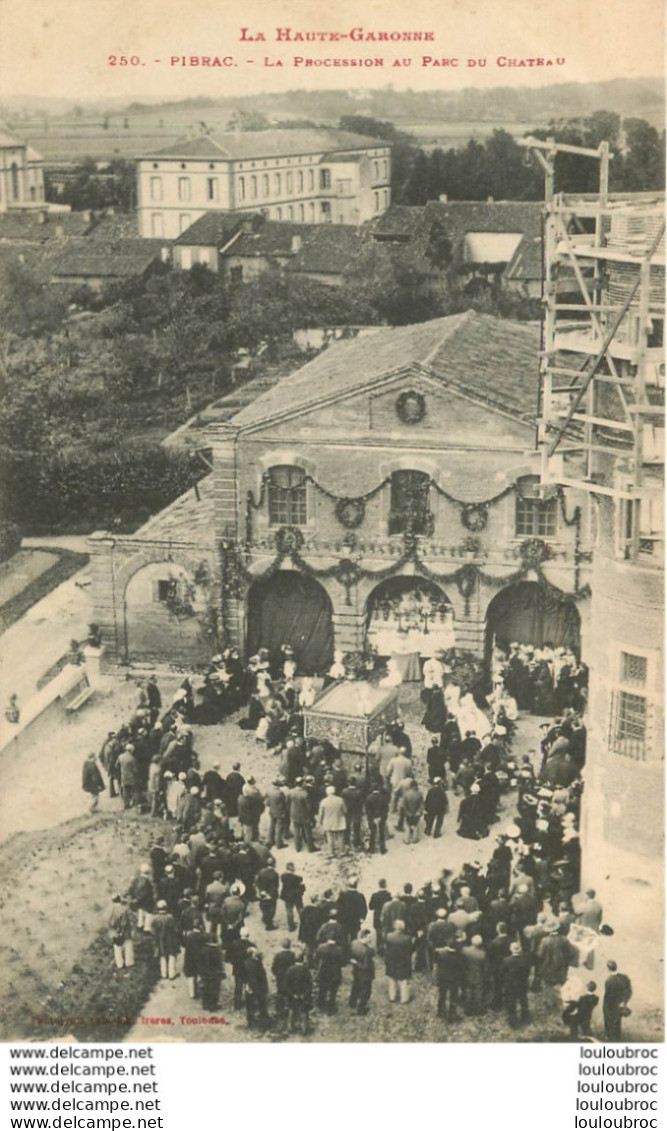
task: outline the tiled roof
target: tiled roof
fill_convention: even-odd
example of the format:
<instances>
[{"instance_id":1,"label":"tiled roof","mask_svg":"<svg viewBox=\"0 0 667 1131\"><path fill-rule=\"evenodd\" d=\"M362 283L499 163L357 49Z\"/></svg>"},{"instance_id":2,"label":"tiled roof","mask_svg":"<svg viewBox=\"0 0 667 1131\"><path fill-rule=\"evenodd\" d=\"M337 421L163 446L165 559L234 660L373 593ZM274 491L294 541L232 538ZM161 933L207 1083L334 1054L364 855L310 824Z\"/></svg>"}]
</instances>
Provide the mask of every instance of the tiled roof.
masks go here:
<instances>
[{"instance_id":1,"label":"tiled roof","mask_svg":"<svg viewBox=\"0 0 667 1131\"><path fill-rule=\"evenodd\" d=\"M423 219L424 213L424 208L420 206L392 205L382 215L370 221L368 227L372 236L379 239L383 237L409 237L415 234Z\"/></svg>"},{"instance_id":2,"label":"tiled roof","mask_svg":"<svg viewBox=\"0 0 667 1131\"><path fill-rule=\"evenodd\" d=\"M156 540L160 541L197 543L203 546L212 547L215 543L214 510L214 492L213 475L209 474L197 483L196 488L192 488L152 518L133 534L132 538Z\"/></svg>"},{"instance_id":3,"label":"tiled roof","mask_svg":"<svg viewBox=\"0 0 667 1131\"><path fill-rule=\"evenodd\" d=\"M431 224L437 220L441 221L447 235L455 239L462 237L468 232L518 232L531 236L539 236L541 232L541 216L543 205L538 202L483 202L455 201L449 202L434 201L426 203L424 211L427 219Z\"/></svg>"},{"instance_id":4,"label":"tiled roof","mask_svg":"<svg viewBox=\"0 0 667 1131\"><path fill-rule=\"evenodd\" d=\"M325 399L358 391L371 382L404 368L418 366L443 383L489 405L525 421L534 420L536 379L539 345L539 328L535 326L469 312L405 327L383 330L371 336L333 345L305 366L279 381L277 385L240 412L231 422L240 427L249 427L282 415L285 411L314 409Z\"/></svg>"},{"instance_id":5,"label":"tiled roof","mask_svg":"<svg viewBox=\"0 0 667 1131\"><path fill-rule=\"evenodd\" d=\"M251 221L255 224L261 223L263 219L262 214L257 212L240 212L214 211L204 214L192 224L173 242L177 245L196 246L212 246L220 249L236 234L244 223Z\"/></svg>"},{"instance_id":6,"label":"tiled roof","mask_svg":"<svg viewBox=\"0 0 667 1131\"><path fill-rule=\"evenodd\" d=\"M302 245L288 265L288 270L295 272L330 274L342 274L348 268L353 257L361 250L361 240L358 228L351 225L325 224L307 227Z\"/></svg>"},{"instance_id":7,"label":"tiled roof","mask_svg":"<svg viewBox=\"0 0 667 1131\"><path fill-rule=\"evenodd\" d=\"M143 239L129 239L110 244L88 240L73 240L52 267L52 274L57 277L77 276L104 277L112 278L137 276L142 274L156 258L160 256L162 241Z\"/></svg>"},{"instance_id":8,"label":"tiled roof","mask_svg":"<svg viewBox=\"0 0 667 1131\"><path fill-rule=\"evenodd\" d=\"M542 242L541 237L529 237L525 236L522 240L504 271L503 277L508 280L532 280L541 279L543 270L542 259Z\"/></svg>"},{"instance_id":9,"label":"tiled roof","mask_svg":"<svg viewBox=\"0 0 667 1131\"><path fill-rule=\"evenodd\" d=\"M33 209L14 212L0 213L0 242L18 242L45 243L71 236L85 236L93 226L91 218L82 212L49 213L44 210Z\"/></svg>"},{"instance_id":10,"label":"tiled roof","mask_svg":"<svg viewBox=\"0 0 667 1131\"><path fill-rule=\"evenodd\" d=\"M371 236L378 242L400 239L405 242L419 255L425 255L434 236L443 237L451 243L453 250L462 250L465 237L477 234L514 234L537 240L541 237L541 204L537 202L506 202L432 201L421 207L392 205L385 214L372 221L369 226Z\"/></svg>"},{"instance_id":11,"label":"tiled roof","mask_svg":"<svg viewBox=\"0 0 667 1131\"><path fill-rule=\"evenodd\" d=\"M291 256L293 252L293 242L294 236L299 236L304 240L311 228L307 225L299 224L283 221L267 221L253 233L242 232L227 253L231 256L252 257Z\"/></svg>"},{"instance_id":12,"label":"tiled roof","mask_svg":"<svg viewBox=\"0 0 667 1131\"><path fill-rule=\"evenodd\" d=\"M202 135L192 138L184 138L147 156L153 157L198 157L216 159L247 159L357 150L388 146L386 141L333 129L273 129L275 130L229 132L216 135Z\"/></svg>"}]
</instances>

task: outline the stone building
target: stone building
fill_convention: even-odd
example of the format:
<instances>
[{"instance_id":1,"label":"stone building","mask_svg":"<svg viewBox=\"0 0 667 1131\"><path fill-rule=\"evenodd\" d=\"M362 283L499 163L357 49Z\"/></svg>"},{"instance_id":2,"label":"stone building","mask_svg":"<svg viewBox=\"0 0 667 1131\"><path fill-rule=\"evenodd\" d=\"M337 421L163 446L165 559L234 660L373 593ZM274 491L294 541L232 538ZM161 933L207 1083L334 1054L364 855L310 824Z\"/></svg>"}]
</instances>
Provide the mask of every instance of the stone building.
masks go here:
<instances>
[{"instance_id":1,"label":"stone building","mask_svg":"<svg viewBox=\"0 0 667 1131\"><path fill-rule=\"evenodd\" d=\"M391 147L381 140L330 129L285 129L188 137L137 161L139 233L144 237L175 239L208 211L260 211L269 219L305 224L328 223L357 225L383 212L390 204Z\"/></svg>"},{"instance_id":2,"label":"stone building","mask_svg":"<svg viewBox=\"0 0 667 1131\"><path fill-rule=\"evenodd\" d=\"M44 181L42 156L19 138L4 128L0 128L0 213L20 209L44 207Z\"/></svg>"},{"instance_id":3,"label":"stone building","mask_svg":"<svg viewBox=\"0 0 667 1131\"><path fill-rule=\"evenodd\" d=\"M194 663L205 653L213 606L217 613L217 640L236 643L246 652L291 644L302 672L322 672L335 649L426 657L439 647L457 646L483 656L497 638L586 648L588 558L586 544L588 525L578 494L553 487L541 498L534 447L538 328L470 312L335 344L226 420L211 425L206 436L213 453L213 474L130 538L97 533L92 540L96 616L110 653L123 661L158 656Z\"/></svg>"}]
</instances>

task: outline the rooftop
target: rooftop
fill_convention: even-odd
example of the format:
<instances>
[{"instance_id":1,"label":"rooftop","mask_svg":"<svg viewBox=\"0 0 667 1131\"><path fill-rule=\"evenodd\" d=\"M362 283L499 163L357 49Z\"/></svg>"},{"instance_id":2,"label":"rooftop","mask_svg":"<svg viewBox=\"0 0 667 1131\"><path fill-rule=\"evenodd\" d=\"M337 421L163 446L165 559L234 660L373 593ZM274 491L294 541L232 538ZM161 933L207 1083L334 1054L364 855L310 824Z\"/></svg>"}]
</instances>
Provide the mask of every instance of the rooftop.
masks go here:
<instances>
[{"instance_id":1,"label":"rooftop","mask_svg":"<svg viewBox=\"0 0 667 1131\"><path fill-rule=\"evenodd\" d=\"M443 384L526 423L534 422L539 352L539 326L468 312L405 327L386 329L372 335L334 344L313 360L286 377L231 419L240 428L250 427L294 411L315 408L325 400L359 391L383 377L410 367L420 369Z\"/></svg>"},{"instance_id":2,"label":"rooftop","mask_svg":"<svg viewBox=\"0 0 667 1131\"><path fill-rule=\"evenodd\" d=\"M0 213L0 243L10 242L42 244L72 236L86 236L94 226L89 213L77 212L50 213L45 209L25 210L14 212Z\"/></svg>"},{"instance_id":3,"label":"rooftop","mask_svg":"<svg viewBox=\"0 0 667 1131\"><path fill-rule=\"evenodd\" d=\"M289 271L319 274L342 274L347 270L353 257L359 253L361 246L359 229L354 225L324 224L306 226L301 247L296 252L288 267Z\"/></svg>"},{"instance_id":4,"label":"rooftop","mask_svg":"<svg viewBox=\"0 0 667 1131\"><path fill-rule=\"evenodd\" d=\"M157 541L198 543L203 546L211 546L215 543L213 475L209 474L201 480L197 484L152 518L133 534L132 538L148 539Z\"/></svg>"},{"instance_id":5,"label":"rooftop","mask_svg":"<svg viewBox=\"0 0 667 1131\"><path fill-rule=\"evenodd\" d=\"M161 253L162 240L136 239L121 239L114 243L97 242L89 240L73 240L52 265L52 275L57 277L80 276L116 278L121 277L133 277L141 275Z\"/></svg>"},{"instance_id":6,"label":"rooftop","mask_svg":"<svg viewBox=\"0 0 667 1131\"><path fill-rule=\"evenodd\" d=\"M261 223L263 218L260 212L240 212L212 211L204 214L192 224L173 242L177 245L195 246L214 246L220 249L237 233L244 223L252 222L254 224Z\"/></svg>"},{"instance_id":7,"label":"rooftop","mask_svg":"<svg viewBox=\"0 0 667 1131\"><path fill-rule=\"evenodd\" d=\"M185 137L170 145L146 155L150 157L198 157L222 160L263 158L356 150L389 146L386 141L333 129L272 129L274 130L228 132L215 135L204 134L193 137Z\"/></svg>"}]
</instances>

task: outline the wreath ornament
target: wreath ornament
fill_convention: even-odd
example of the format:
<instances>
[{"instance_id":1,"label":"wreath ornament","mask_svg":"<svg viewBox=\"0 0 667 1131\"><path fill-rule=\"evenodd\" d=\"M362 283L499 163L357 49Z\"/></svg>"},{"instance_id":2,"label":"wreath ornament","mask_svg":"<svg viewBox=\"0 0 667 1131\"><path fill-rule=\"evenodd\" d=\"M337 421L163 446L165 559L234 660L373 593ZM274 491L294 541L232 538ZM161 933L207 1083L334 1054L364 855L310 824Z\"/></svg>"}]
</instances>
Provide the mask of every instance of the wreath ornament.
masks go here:
<instances>
[{"instance_id":1,"label":"wreath ornament","mask_svg":"<svg viewBox=\"0 0 667 1131\"><path fill-rule=\"evenodd\" d=\"M535 537L524 539L519 549L520 556L527 568L536 567L549 558L550 554L549 547L543 539Z\"/></svg>"},{"instance_id":2,"label":"wreath ornament","mask_svg":"<svg viewBox=\"0 0 667 1131\"><path fill-rule=\"evenodd\" d=\"M363 521L365 514L365 505L362 499L358 498L340 498L336 504L335 513L337 520L348 530L356 529Z\"/></svg>"},{"instance_id":3,"label":"wreath ornament","mask_svg":"<svg viewBox=\"0 0 667 1131\"><path fill-rule=\"evenodd\" d=\"M283 526L276 531L275 540L276 548L279 555L284 556L298 553L304 545L304 537L302 533L298 528L291 526Z\"/></svg>"},{"instance_id":4,"label":"wreath ornament","mask_svg":"<svg viewBox=\"0 0 667 1131\"><path fill-rule=\"evenodd\" d=\"M488 506L482 503L464 504L461 513L461 521L465 528L472 532L479 532L486 528L488 520Z\"/></svg>"},{"instance_id":5,"label":"wreath ornament","mask_svg":"<svg viewBox=\"0 0 667 1131\"><path fill-rule=\"evenodd\" d=\"M411 425L417 424L424 418L426 411L426 405L424 396L415 390L408 390L400 395L396 402L396 411L399 418L404 424Z\"/></svg>"}]
</instances>

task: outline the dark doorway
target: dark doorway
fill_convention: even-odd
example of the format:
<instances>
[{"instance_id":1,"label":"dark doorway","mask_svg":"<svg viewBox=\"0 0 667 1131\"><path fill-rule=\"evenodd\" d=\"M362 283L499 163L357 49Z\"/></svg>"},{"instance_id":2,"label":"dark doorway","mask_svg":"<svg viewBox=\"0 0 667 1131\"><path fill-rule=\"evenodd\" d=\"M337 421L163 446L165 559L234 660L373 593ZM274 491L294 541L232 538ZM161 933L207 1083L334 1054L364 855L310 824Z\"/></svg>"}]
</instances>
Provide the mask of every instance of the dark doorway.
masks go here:
<instances>
[{"instance_id":1,"label":"dark doorway","mask_svg":"<svg viewBox=\"0 0 667 1131\"><path fill-rule=\"evenodd\" d=\"M326 592L318 582L295 571L278 571L266 580L259 580L252 585L248 597L248 652L252 655L262 647L267 648L272 657L279 653L281 645L290 645L294 651L298 672L305 674L324 673L333 660L334 639L331 602Z\"/></svg>"},{"instance_id":2,"label":"dark doorway","mask_svg":"<svg viewBox=\"0 0 667 1131\"><path fill-rule=\"evenodd\" d=\"M546 645L570 647L578 656L580 648L580 615L574 603L554 590L530 581L523 581L510 586L500 592L491 602L487 611L486 644L486 654L489 659L494 638L505 650L512 641L539 647Z\"/></svg>"}]
</instances>

